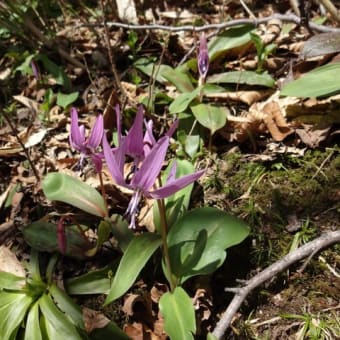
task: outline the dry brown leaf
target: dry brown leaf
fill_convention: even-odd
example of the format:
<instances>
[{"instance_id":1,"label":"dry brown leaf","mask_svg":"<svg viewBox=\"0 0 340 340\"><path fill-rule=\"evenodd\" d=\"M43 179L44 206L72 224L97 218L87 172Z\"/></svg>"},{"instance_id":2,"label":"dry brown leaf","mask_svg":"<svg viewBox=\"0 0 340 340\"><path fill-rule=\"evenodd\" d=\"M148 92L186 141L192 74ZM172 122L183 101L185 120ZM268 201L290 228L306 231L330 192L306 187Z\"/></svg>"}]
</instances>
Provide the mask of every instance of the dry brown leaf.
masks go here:
<instances>
[{"instance_id":1,"label":"dry brown leaf","mask_svg":"<svg viewBox=\"0 0 340 340\"><path fill-rule=\"evenodd\" d=\"M152 309L152 301L149 293L142 294L144 295L131 294L126 297L122 309L128 316L133 316L135 320L137 320L142 322L149 327L153 327L152 326L155 320Z\"/></svg>"},{"instance_id":2,"label":"dry brown leaf","mask_svg":"<svg viewBox=\"0 0 340 340\"><path fill-rule=\"evenodd\" d=\"M272 136L275 141L281 141L294 132L289 127L286 121L282 115L280 108L278 103L273 101L274 102L268 102L263 108L265 115L263 120Z\"/></svg>"},{"instance_id":3,"label":"dry brown leaf","mask_svg":"<svg viewBox=\"0 0 340 340\"><path fill-rule=\"evenodd\" d=\"M110 320L102 313L86 307L84 307L82 311L82 314L85 327L87 333L91 333L94 329L107 327L106 326L110 323Z\"/></svg>"},{"instance_id":4,"label":"dry brown leaf","mask_svg":"<svg viewBox=\"0 0 340 340\"><path fill-rule=\"evenodd\" d=\"M22 95L17 95L12 97L14 98L14 99L26 107L36 116L39 114L39 103L36 101Z\"/></svg>"},{"instance_id":5,"label":"dry brown leaf","mask_svg":"<svg viewBox=\"0 0 340 340\"><path fill-rule=\"evenodd\" d=\"M141 323L137 323L135 322L132 324L125 324L123 330L131 339L136 340L146 340L144 337L144 333L143 326Z\"/></svg>"},{"instance_id":6,"label":"dry brown leaf","mask_svg":"<svg viewBox=\"0 0 340 340\"><path fill-rule=\"evenodd\" d=\"M301 139L303 143L312 148L319 147L320 143L327 139L328 136L330 132L331 127L330 125L326 126L319 127L312 125L303 125L303 128L300 128L296 129L296 133Z\"/></svg>"},{"instance_id":7,"label":"dry brown leaf","mask_svg":"<svg viewBox=\"0 0 340 340\"><path fill-rule=\"evenodd\" d=\"M168 285L160 283L155 283L153 287L152 287L150 292L151 294L151 299L154 303L158 303L159 301L159 300L163 294L169 291Z\"/></svg>"},{"instance_id":8,"label":"dry brown leaf","mask_svg":"<svg viewBox=\"0 0 340 340\"><path fill-rule=\"evenodd\" d=\"M15 255L10 249L5 246L0 246L0 271L11 273L14 275L21 277L25 277L26 274L24 269L22 265ZM23 281L23 286L25 285L25 281Z\"/></svg>"},{"instance_id":9,"label":"dry brown leaf","mask_svg":"<svg viewBox=\"0 0 340 340\"><path fill-rule=\"evenodd\" d=\"M228 100L239 101L244 103L250 105L259 101L269 96L273 93L273 90L267 89L268 90L250 91L240 91L232 92L216 93L212 93L206 94L207 97L215 99L223 99Z\"/></svg>"}]
</instances>

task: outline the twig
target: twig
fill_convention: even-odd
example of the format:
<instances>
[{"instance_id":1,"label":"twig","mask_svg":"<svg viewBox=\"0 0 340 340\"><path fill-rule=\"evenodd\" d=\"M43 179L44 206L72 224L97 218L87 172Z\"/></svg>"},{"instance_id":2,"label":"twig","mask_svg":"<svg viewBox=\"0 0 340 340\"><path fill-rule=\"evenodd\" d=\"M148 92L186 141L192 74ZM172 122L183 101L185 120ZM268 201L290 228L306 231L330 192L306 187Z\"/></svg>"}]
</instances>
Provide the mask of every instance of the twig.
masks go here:
<instances>
[{"instance_id":1,"label":"twig","mask_svg":"<svg viewBox=\"0 0 340 340\"><path fill-rule=\"evenodd\" d=\"M121 23L122 22L107 22L108 27L117 27L126 29L131 30L160 30L173 32L190 31L200 32L210 30L215 30L219 31L228 28L240 25L252 25L256 27L261 24L265 24L274 19L280 20L284 22L290 22L299 25L301 24L301 18L293 14L274 14L274 15L262 18L254 19L238 19L220 23L203 25L201 26L190 25L176 26L171 26L156 24L137 25ZM340 32L340 28L335 28L317 24L310 22L310 28L315 31L321 33L330 32ZM80 24L76 27L85 27L83 26L92 27L102 27L103 23L91 23L87 24Z\"/></svg>"},{"instance_id":2,"label":"twig","mask_svg":"<svg viewBox=\"0 0 340 340\"><path fill-rule=\"evenodd\" d=\"M103 24L105 32L105 37L106 45L110 63L111 65L111 70L113 74L115 80L116 86L120 91L122 95L122 96L126 98L127 96L124 89L121 84L118 74L114 59L112 54L110 42L110 38L107 21L106 20L105 10L103 0L100 0L100 3L102 12L103 20Z\"/></svg>"},{"instance_id":3,"label":"twig","mask_svg":"<svg viewBox=\"0 0 340 340\"><path fill-rule=\"evenodd\" d=\"M328 11L336 21L340 23L340 10L339 10L335 7L331 1L327 0L318 0Z\"/></svg>"},{"instance_id":4,"label":"twig","mask_svg":"<svg viewBox=\"0 0 340 340\"><path fill-rule=\"evenodd\" d=\"M213 335L219 339L222 339L225 332L229 326L233 317L249 293L264 282L270 279L287 268L294 263L310 255L319 251L324 248L336 243L340 243L340 230L337 231L324 233L316 239L298 248L294 251L288 254L280 260L274 263L249 280L247 282L245 286L237 289L234 297L213 331ZM227 288L224 290L235 292L235 288Z\"/></svg>"},{"instance_id":5,"label":"twig","mask_svg":"<svg viewBox=\"0 0 340 340\"><path fill-rule=\"evenodd\" d=\"M7 114L3 112L3 116L9 125L15 136L18 142L22 148L31 167L35 177L38 182L40 181L40 177L38 172L33 163L31 159L27 149L24 144L21 140L19 136L18 137L18 132L14 125L12 123L10 119Z\"/></svg>"}]
</instances>

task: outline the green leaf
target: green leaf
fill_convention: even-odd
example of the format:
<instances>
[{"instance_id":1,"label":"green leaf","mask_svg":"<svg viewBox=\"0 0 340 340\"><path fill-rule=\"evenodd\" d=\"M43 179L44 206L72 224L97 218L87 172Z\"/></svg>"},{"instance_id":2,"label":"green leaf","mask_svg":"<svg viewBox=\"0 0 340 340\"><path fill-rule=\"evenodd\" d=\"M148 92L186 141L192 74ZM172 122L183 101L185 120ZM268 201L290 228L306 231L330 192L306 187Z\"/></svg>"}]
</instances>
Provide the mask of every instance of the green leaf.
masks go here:
<instances>
[{"instance_id":1,"label":"green leaf","mask_svg":"<svg viewBox=\"0 0 340 340\"><path fill-rule=\"evenodd\" d=\"M229 50L233 48L242 46L250 42L251 40L250 32L254 30L254 27L251 25L246 25L244 26L240 26L231 28L225 31L221 34L216 37L209 42L208 46L210 61L212 61L222 54L225 54Z\"/></svg>"},{"instance_id":2,"label":"green leaf","mask_svg":"<svg viewBox=\"0 0 340 340\"><path fill-rule=\"evenodd\" d=\"M61 67L60 67L52 61L45 55L44 54L40 54L35 57L36 60L41 60L43 64L45 69L50 73L55 80L57 84L64 86L66 89L70 89L71 83L69 79L66 74Z\"/></svg>"},{"instance_id":3,"label":"green leaf","mask_svg":"<svg viewBox=\"0 0 340 340\"><path fill-rule=\"evenodd\" d=\"M0 291L0 302L1 300L0 309L0 331L1 339L16 339L16 334L20 325L23 321L27 311L33 301L33 299L25 294L21 293L17 293L2 291Z\"/></svg>"},{"instance_id":4,"label":"green leaf","mask_svg":"<svg viewBox=\"0 0 340 340\"><path fill-rule=\"evenodd\" d=\"M227 108L219 106L215 106L208 104L200 104L190 107L195 117L199 123L210 130L212 135L219 129L225 126L227 118L229 111Z\"/></svg>"},{"instance_id":5,"label":"green leaf","mask_svg":"<svg viewBox=\"0 0 340 340\"><path fill-rule=\"evenodd\" d=\"M64 282L67 293L71 295L90 294L108 294L113 276L113 274L118 266L115 261L114 264L99 270L90 271L87 273L80 276L68 279Z\"/></svg>"},{"instance_id":6,"label":"green leaf","mask_svg":"<svg viewBox=\"0 0 340 340\"><path fill-rule=\"evenodd\" d=\"M283 87L280 94L284 96L303 97L301 98L313 97L317 97L321 96L330 95L340 91L340 83L338 79L335 75L339 74L340 70L340 63L332 63L330 64L324 65L315 69L295 80L290 82Z\"/></svg>"},{"instance_id":7,"label":"green leaf","mask_svg":"<svg viewBox=\"0 0 340 340\"><path fill-rule=\"evenodd\" d=\"M171 67L167 65L158 65L154 62L147 58L139 58L134 64L135 67L146 75L151 78L155 78L156 80L157 81L163 84L167 82L167 79L162 76L162 73L167 71L166 70Z\"/></svg>"},{"instance_id":8,"label":"green leaf","mask_svg":"<svg viewBox=\"0 0 340 340\"><path fill-rule=\"evenodd\" d=\"M171 196L164 199L166 212L166 218L169 229L173 223L181 216L187 211L190 201L191 194L194 184L191 184L178 191ZM167 178L172 165L174 161L176 161L177 165L176 174L176 178L193 173L196 170L192 163L187 160L176 159L176 160L172 161L162 175L162 183L166 183ZM153 208L154 223L157 229L159 229L160 223L160 219L158 207L157 202L155 202Z\"/></svg>"},{"instance_id":9,"label":"green leaf","mask_svg":"<svg viewBox=\"0 0 340 340\"><path fill-rule=\"evenodd\" d=\"M85 329L83 318L80 308L66 293L54 284L53 284L49 287L49 291L53 298L56 304L61 311L65 313L65 314L69 319L77 328L81 329Z\"/></svg>"},{"instance_id":10,"label":"green leaf","mask_svg":"<svg viewBox=\"0 0 340 340\"><path fill-rule=\"evenodd\" d=\"M51 327L57 331L58 339L82 340L82 338L78 332L73 324L69 320L64 313L63 313L57 308L49 295L45 294L39 299L39 304L41 311Z\"/></svg>"},{"instance_id":11,"label":"green leaf","mask_svg":"<svg viewBox=\"0 0 340 340\"><path fill-rule=\"evenodd\" d=\"M152 255L161 244L161 239L159 235L149 233L145 233L137 236L131 241L123 255L116 273L114 277L110 291L106 299L105 304L107 304L118 298L122 295L132 286L140 272Z\"/></svg>"},{"instance_id":12,"label":"green leaf","mask_svg":"<svg viewBox=\"0 0 340 340\"><path fill-rule=\"evenodd\" d=\"M11 273L7 272L0 271L0 289L17 290L18 290L22 289L25 285L26 284L25 277L19 277Z\"/></svg>"},{"instance_id":13,"label":"green leaf","mask_svg":"<svg viewBox=\"0 0 340 340\"><path fill-rule=\"evenodd\" d=\"M242 242L246 238L249 233L249 228L244 222L233 216L227 213L217 209L209 207L204 207L193 210L187 213L172 226L167 236L172 269L173 273L181 284L190 277L197 275L203 275L211 273L221 266L225 259L226 255L225 249Z\"/></svg>"},{"instance_id":14,"label":"green leaf","mask_svg":"<svg viewBox=\"0 0 340 340\"><path fill-rule=\"evenodd\" d=\"M198 96L200 90L201 89L197 88L194 91L190 92L186 92L182 93L175 98L171 104L170 103L169 110L170 114L180 113L185 111L192 101Z\"/></svg>"},{"instance_id":15,"label":"green leaf","mask_svg":"<svg viewBox=\"0 0 340 340\"><path fill-rule=\"evenodd\" d=\"M60 106L65 109L70 105L76 101L79 95L79 92L73 92L69 94L65 94L61 92L58 92L57 97L57 105Z\"/></svg>"},{"instance_id":16,"label":"green leaf","mask_svg":"<svg viewBox=\"0 0 340 340\"><path fill-rule=\"evenodd\" d=\"M27 317L26 323L24 340L43 340L40 327L39 316L39 304L37 301L29 310Z\"/></svg>"},{"instance_id":17,"label":"green leaf","mask_svg":"<svg viewBox=\"0 0 340 340\"><path fill-rule=\"evenodd\" d=\"M196 331L195 316L194 310L191 298L187 294L181 287L177 287L172 293L170 292L163 294L159 302L159 307L162 314L164 318L164 328L171 340L187 340L194 339L193 335Z\"/></svg>"},{"instance_id":18,"label":"green leaf","mask_svg":"<svg viewBox=\"0 0 340 340\"><path fill-rule=\"evenodd\" d=\"M57 225L42 220L40 221L36 221L22 229L23 236L26 242L33 248L39 251L46 252L54 252L59 251L59 248L57 236ZM86 252L92 248L92 244L83 233L76 225L65 226L66 244L66 251L63 255L81 259L86 257ZM86 227L82 226L84 231Z\"/></svg>"},{"instance_id":19,"label":"green leaf","mask_svg":"<svg viewBox=\"0 0 340 340\"><path fill-rule=\"evenodd\" d=\"M163 69L161 73L161 76L168 80L170 82L176 87L178 91L183 93L186 92L190 92L194 91L194 88L191 81L190 80L189 76L185 73L181 72L180 70L171 68L172 67L168 67L164 69Z\"/></svg>"},{"instance_id":20,"label":"green leaf","mask_svg":"<svg viewBox=\"0 0 340 340\"><path fill-rule=\"evenodd\" d=\"M274 79L270 75L265 73L263 74L259 74L255 72L251 71L234 71L232 72L227 72L218 74L214 74L213 76L208 77L207 82L210 83L231 83L240 84L257 85L269 87L274 87L275 83Z\"/></svg>"},{"instance_id":21,"label":"green leaf","mask_svg":"<svg viewBox=\"0 0 340 340\"><path fill-rule=\"evenodd\" d=\"M46 197L50 200L55 200L64 202L74 206L86 212L103 218L107 216L107 209L103 198L98 191L76 178L65 174L55 172L47 174L42 183L42 188Z\"/></svg>"}]
</instances>

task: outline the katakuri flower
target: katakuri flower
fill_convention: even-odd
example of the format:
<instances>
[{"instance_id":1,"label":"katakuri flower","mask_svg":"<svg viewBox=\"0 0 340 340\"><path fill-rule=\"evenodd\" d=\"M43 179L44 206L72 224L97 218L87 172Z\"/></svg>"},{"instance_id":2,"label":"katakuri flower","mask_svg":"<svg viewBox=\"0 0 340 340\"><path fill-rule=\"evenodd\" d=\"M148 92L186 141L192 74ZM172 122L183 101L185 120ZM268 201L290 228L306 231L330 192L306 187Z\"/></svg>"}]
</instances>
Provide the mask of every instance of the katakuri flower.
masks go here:
<instances>
[{"instance_id":1,"label":"katakuri flower","mask_svg":"<svg viewBox=\"0 0 340 340\"><path fill-rule=\"evenodd\" d=\"M71 108L71 130L69 138L70 144L73 149L77 150L80 154L80 160L79 164L81 168L83 166L83 162L86 157L90 157L94 164L97 172L100 172L102 168L102 158L98 152L97 154L97 149L101 143L104 132L103 116L99 114L96 119L95 123L88 137L85 136L85 129L84 125L79 126L78 117L78 113L75 108Z\"/></svg>"},{"instance_id":2,"label":"katakuri flower","mask_svg":"<svg viewBox=\"0 0 340 340\"><path fill-rule=\"evenodd\" d=\"M198 69L200 76L200 80L202 81L203 80L204 81L207 75L209 68L209 57L207 44L207 40L205 35L203 31L200 37L199 52L197 61L198 63Z\"/></svg>"},{"instance_id":3,"label":"katakuri flower","mask_svg":"<svg viewBox=\"0 0 340 340\"><path fill-rule=\"evenodd\" d=\"M138 210L138 206L142 196L148 198L161 199L172 195L183 188L197 180L203 174L204 170L175 179L176 169L176 163L174 162L165 185L157 189L156 181L160 174L166 155L170 140L169 136L165 136L159 139L144 158L139 168L135 167L133 172L128 179L124 179L124 166L127 147L123 140L122 145L117 148L112 150L107 140L105 135L103 135L103 150L109 171L116 184L127 188L133 191L133 195L130 201L126 212L130 217L130 228L135 228L135 221Z\"/></svg>"}]
</instances>

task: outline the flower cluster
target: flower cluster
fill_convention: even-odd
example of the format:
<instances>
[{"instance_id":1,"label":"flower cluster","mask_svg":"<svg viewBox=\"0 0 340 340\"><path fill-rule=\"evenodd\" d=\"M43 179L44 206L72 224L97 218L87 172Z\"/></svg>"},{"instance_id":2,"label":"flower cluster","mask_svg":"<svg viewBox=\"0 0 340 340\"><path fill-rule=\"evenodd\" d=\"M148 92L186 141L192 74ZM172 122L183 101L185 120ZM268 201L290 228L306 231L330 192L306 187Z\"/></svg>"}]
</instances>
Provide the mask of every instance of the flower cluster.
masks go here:
<instances>
[{"instance_id":1,"label":"flower cluster","mask_svg":"<svg viewBox=\"0 0 340 340\"><path fill-rule=\"evenodd\" d=\"M98 117L89 138L85 138L84 127L78 127L78 117L76 114L76 110L72 110L71 129L71 134L70 139L71 145L83 155L89 155L96 162L99 157L95 152L100 143L99 136L102 140L103 153L110 173L116 184L127 188L133 191L133 194L127 209L126 213L129 217L131 228L135 228L135 220L139 203L142 197L158 199L163 199L171 195L197 180L204 172L200 171L176 179L176 162L174 162L165 185L158 187L156 183L162 169L171 137L178 125L177 120L172 126L166 134L157 141L153 134L153 126L152 121L144 121L144 111L141 105L138 109L134 122L126 135L122 135L121 118L120 108L116 106L117 123L118 145L113 148L110 146L103 128L101 115ZM127 157L132 158L134 165L127 179L124 174L124 167ZM145 125L145 134L142 126Z\"/></svg>"}]
</instances>

